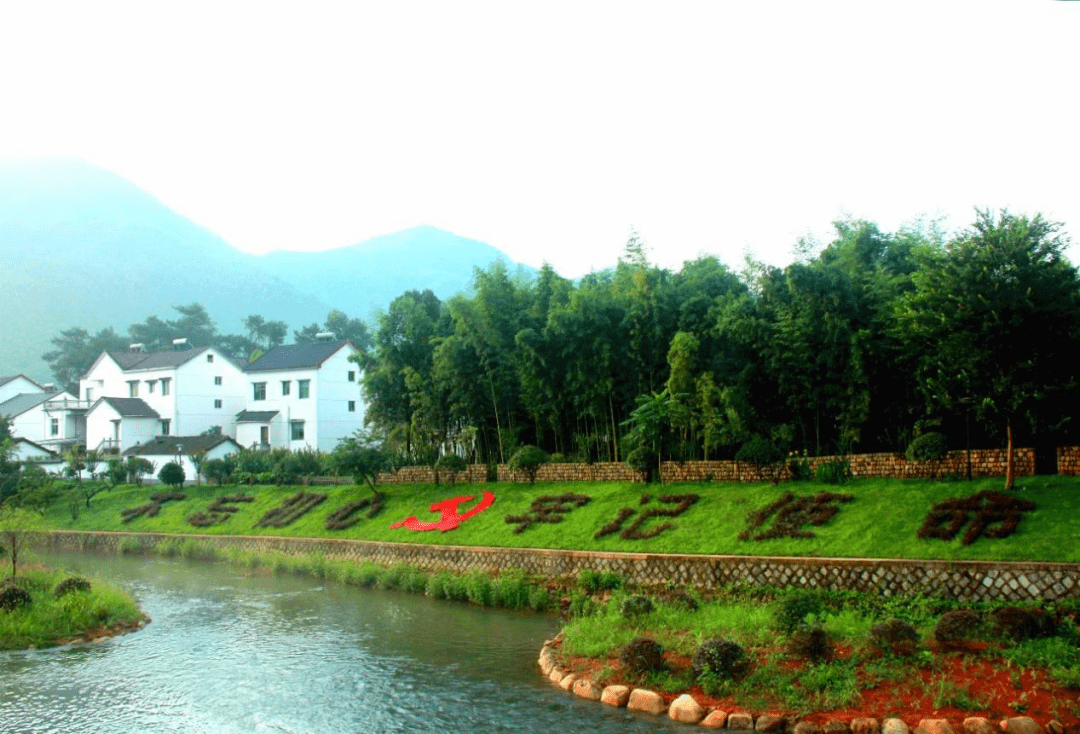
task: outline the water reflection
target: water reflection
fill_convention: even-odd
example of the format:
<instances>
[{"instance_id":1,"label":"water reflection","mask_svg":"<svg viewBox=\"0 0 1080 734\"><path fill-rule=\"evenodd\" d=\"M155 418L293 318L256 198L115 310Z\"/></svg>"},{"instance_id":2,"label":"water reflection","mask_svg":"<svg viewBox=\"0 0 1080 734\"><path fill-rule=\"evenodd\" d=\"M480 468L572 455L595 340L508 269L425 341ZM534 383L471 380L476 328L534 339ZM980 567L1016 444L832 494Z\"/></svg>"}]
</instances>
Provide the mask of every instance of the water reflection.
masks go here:
<instances>
[{"instance_id":1,"label":"water reflection","mask_svg":"<svg viewBox=\"0 0 1080 734\"><path fill-rule=\"evenodd\" d=\"M96 734L144 732L441 732L648 732L683 729L663 718L647 717L579 700L543 680L535 663L540 643L557 631L557 622L546 616L480 609L401 593L353 589L301 578L250 575L228 566L171 560L66 555L60 564L79 572L124 580L154 621L140 632L97 644L47 650L0 653L0 732L92 732Z\"/></svg>"}]
</instances>

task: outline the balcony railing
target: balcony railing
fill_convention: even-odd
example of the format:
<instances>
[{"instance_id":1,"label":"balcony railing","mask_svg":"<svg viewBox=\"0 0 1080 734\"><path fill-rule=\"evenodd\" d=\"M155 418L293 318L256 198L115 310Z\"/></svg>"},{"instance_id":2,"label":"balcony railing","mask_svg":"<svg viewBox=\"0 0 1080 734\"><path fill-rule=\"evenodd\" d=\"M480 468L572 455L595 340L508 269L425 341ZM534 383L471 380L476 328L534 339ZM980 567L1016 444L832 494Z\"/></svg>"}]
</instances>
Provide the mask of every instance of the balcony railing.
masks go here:
<instances>
[{"instance_id":1,"label":"balcony railing","mask_svg":"<svg viewBox=\"0 0 1080 734\"><path fill-rule=\"evenodd\" d=\"M84 411L89 409L91 405L91 401L87 400L72 400L64 399L62 400L49 401L45 403L45 407L46 411Z\"/></svg>"}]
</instances>

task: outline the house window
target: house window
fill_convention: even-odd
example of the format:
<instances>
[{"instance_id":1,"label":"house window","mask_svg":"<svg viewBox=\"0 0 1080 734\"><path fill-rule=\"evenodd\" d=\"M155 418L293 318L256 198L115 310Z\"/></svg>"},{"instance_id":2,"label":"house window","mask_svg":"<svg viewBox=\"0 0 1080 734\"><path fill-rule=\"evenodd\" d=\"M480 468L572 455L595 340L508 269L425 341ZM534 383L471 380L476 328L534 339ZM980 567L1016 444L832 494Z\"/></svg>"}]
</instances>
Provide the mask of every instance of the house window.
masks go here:
<instances>
[{"instance_id":1,"label":"house window","mask_svg":"<svg viewBox=\"0 0 1080 734\"><path fill-rule=\"evenodd\" d=\"M59 420L56 418L50 418L50 435L55 436L59 435Z\"/></svg>"},{"instance_id":2,"label":"house window","mask_svg":"<svg viewBox=\"0 0 1080 734\"><path fill-rule=\"evenodd\" d=\"M265 446L269 445L269 426L262 425L264 426L260 426L260 441L261 445Z\"/></svg>"},{"instance_id":3,"label":"house window","mask_svg":"<svg viewBox=\"0 0 1080 734\"><path fill-rule=\"evenodd\" d=\"M355 402L354 400L350 400L349 402L348 400L348 412L355 412Z\"/></svg>"},{"instance_id":4,"label":"house window","mask_svg":"<svg viewBox=\"0 0 1080 734\"><path fill-rule=\"evenodd\" d=\"M150 395L154 394L155 390L156 381L152 380L146 381L147 387L147 391Z\"/></svg>"},{"instance_id":5,"label":"house window","mask_svg":"<svg viewBox=\"0 0 1080 734\"><path fill-rule=\"evenodd\" d=\"M166 436L170 434L171 421L167 419L161 421L161 435Z\"/></svg>"},{"instance_id":6,"label":"house window","mask_svg":"<svg viewBox=\"0 0 1080 734\"><path fill-rule=\"evenodd\" d=\"M309 388L310 380L298 380L298 397L301 399L305 399L309 397Z\"/></svg>"},{"instance_id":7,"label":"house window","mask_svg":"<svg viewBox=\"0 0 1080 734\"><path fill-rule=\"evenodd\" d=\"M206 362L208 363L212 363L214 362L214 358L213 354L207 354L206 357Z\"/></svg>"},{"instance_id":8,"label":"house window","mask_svg":"<svg viewBox=\"0 0 1080 734\"><path fill-rule=\"evenodd\" d=\"M214 379L214 385L218 386L222 385L222 377L220 376L215 376Z\"/></svg>"},{"instance_id":9,"label":"house window","mask_svg":"<svg viewBox=\"0 0 1080 734\"><path fill-rule=\"evenodd\" d=\"M129 397L133 398L137 398L139 394L139 383L136 379L136 381L129 381Z\"/></svg>"},{"instance_id":10,"label":"house window","mask_svg":"<svg viewBox=\"0 0 1080 734\"><path fill-rule=\"evenodd\" d=\"M170 394L170 388L171 378L163 378L160 380L161 386L161 395L166 396Z\"/></svg>"},{"instance_id":11,"label":"house window","mask_svg":"<svg viewBox=\"0 0 1080 734\"><path fill-rule=\"evenodd\" d=\"M291 381L281 381L281 392L282 396L286 396L290 395Z\"/></svg>"},{"instance_id":12,"label":"house window","mask_svg":"<svg viewBox=\"0 0 1080 734\"><path fill-rule=\"evenodd\" d=\"M354 382L355 380L355 371L348 371L347 376L348 381L350 382Z\"/></svg>"},{"instance_id":13,"label":"house window","mask_svg":"<svg viewBox=\"0 0 1080 734\"><path fill-rule=\"evenodd\" d=\"M253 400L260 401L266 399L266 382L258 382L253 384Z\"/></svg>"},{"instance_id":14,"label":"house window","mask_svg":"<svg viewBox=\"0 0 1080 734\"><path fill-rule=\"evenodd\" d=\"M88 403L93 400L93 389L89 387L85 389L85 399Z\"/></svg>"},{"instance_id":15,"label":"house window","mask_svg":"<svg viewBox=\"0 0 1080 734\"><path fill-rule=\"evenodd\" d=\"M215 399L214 402L214 408L218 409L222 408L223 402L221 399Z\"/></svg>"},{"instance_id":16,"label":"house window","mask_svg":"<svg viewBox=\"0 0 1080 734\"><path fill-rule=\"evenodd\" d=\"M290 423L290 432L291 440L304 440L304 421L294 421Z\"/></svg>"}]
</instances>

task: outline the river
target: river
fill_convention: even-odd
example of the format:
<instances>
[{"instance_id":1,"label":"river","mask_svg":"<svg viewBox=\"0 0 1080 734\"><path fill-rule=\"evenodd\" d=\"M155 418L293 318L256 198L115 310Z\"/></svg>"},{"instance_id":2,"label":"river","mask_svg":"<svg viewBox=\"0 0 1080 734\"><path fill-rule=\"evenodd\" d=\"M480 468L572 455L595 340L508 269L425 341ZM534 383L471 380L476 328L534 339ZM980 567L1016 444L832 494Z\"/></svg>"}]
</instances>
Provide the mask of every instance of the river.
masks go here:
<instances>
[{"instance_id":1,"label":"river","mask_svg":"<svg viewBox=\"0 0 1080 734\"><path fill-rule=\"evenodd\" d=\"M475 732L648 732L685 730L685 725L577 699L543 679L536 662L541 643L555 634L559 625L552 616L478 608L399 592L356 589L299 577L252 574L232 566L171 559L65 555L44 560L79 573L117 581L129 588L153 621L143 630L102 642L41 650L0 652L0 731L5 734L46 732L112 734L288 732L292 733Z\"/></svg>"}]
</instances>

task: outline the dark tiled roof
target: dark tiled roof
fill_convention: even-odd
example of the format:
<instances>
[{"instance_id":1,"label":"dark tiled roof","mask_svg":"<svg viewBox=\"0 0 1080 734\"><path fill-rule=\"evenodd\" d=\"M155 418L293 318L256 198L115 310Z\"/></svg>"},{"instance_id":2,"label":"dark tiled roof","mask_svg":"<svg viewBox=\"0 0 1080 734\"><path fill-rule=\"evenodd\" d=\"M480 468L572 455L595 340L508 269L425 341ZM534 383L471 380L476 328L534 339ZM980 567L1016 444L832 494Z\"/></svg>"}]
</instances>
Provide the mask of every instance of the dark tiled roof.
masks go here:
<instances>
[{"instance_id":1,"label":"dark tiled roof","mask_svg":"<svg viewBox=\"0 0 1080 734\"><path fill-rule=\"evenodd\" d=\"M353 346L349 339L335 342L319 342L276 346L244 369L249 372L258 371L309 368L317 367L339 350L346 345Z\"/></svg>"},{"instance_id":2,"label":"dark tiled roof","mask_svg":"<svg viewBox=\"0 0 1080 734\"><path fill-rule=\"evenodd\" d=\"M99 399L98 403L105 402L116 410L123 417L140 418L160 418L160 415L149 406L146 402L139 398L126 398L104 397Z\"/></svg>"},{"instance_id":3,"label":"dark tiled roof","mask_svg":"<svg viewBox=\"0 0 1080 734\"><path fill-rule=\"evenodd\" d=\"M58 392L38 393L21 393L0 404L0 415L11 417L17 416L35 407L60 394L59 390Z\"/></svg>"},{"instance_id":4,"label":"dark tiled roof","mask_svg":"<svg viewBox=\"0 0 1080 734\"><path fill-rule=\"evenodd\" d=\"M200 435L198 436L158 436L149 442L131 447L124 452L125 455L175 455L179 445L181 454L188 454L207 451L225 442L232 443L237 449L241 448L231 437L219 435Z\"/></svg>"},{"instance_id":5,"label":"dark tiled roof","mask_svg":"<svg viewBox=\"0 0 1080 734\"><path fill-rule=\"evenodd\" d=\"M125 370L159 369L179 366L189 361L195 357L207 351L208 347L200 347L181 351L163 351L146 353L138 352L111 351L107 353Z\"/></svg>"},{"instance_id":6,"label":"dark tiled roof","mask_svg":"<svg viewBox=\"0 0 1080 734\"><path fill-rule=\"evenodd\" d=\"M236 422L242 422L263 423L270 422L278 413L278 411L250 411L244 410L237 414L236 418Z\"/></svg>"}]
</instances>

